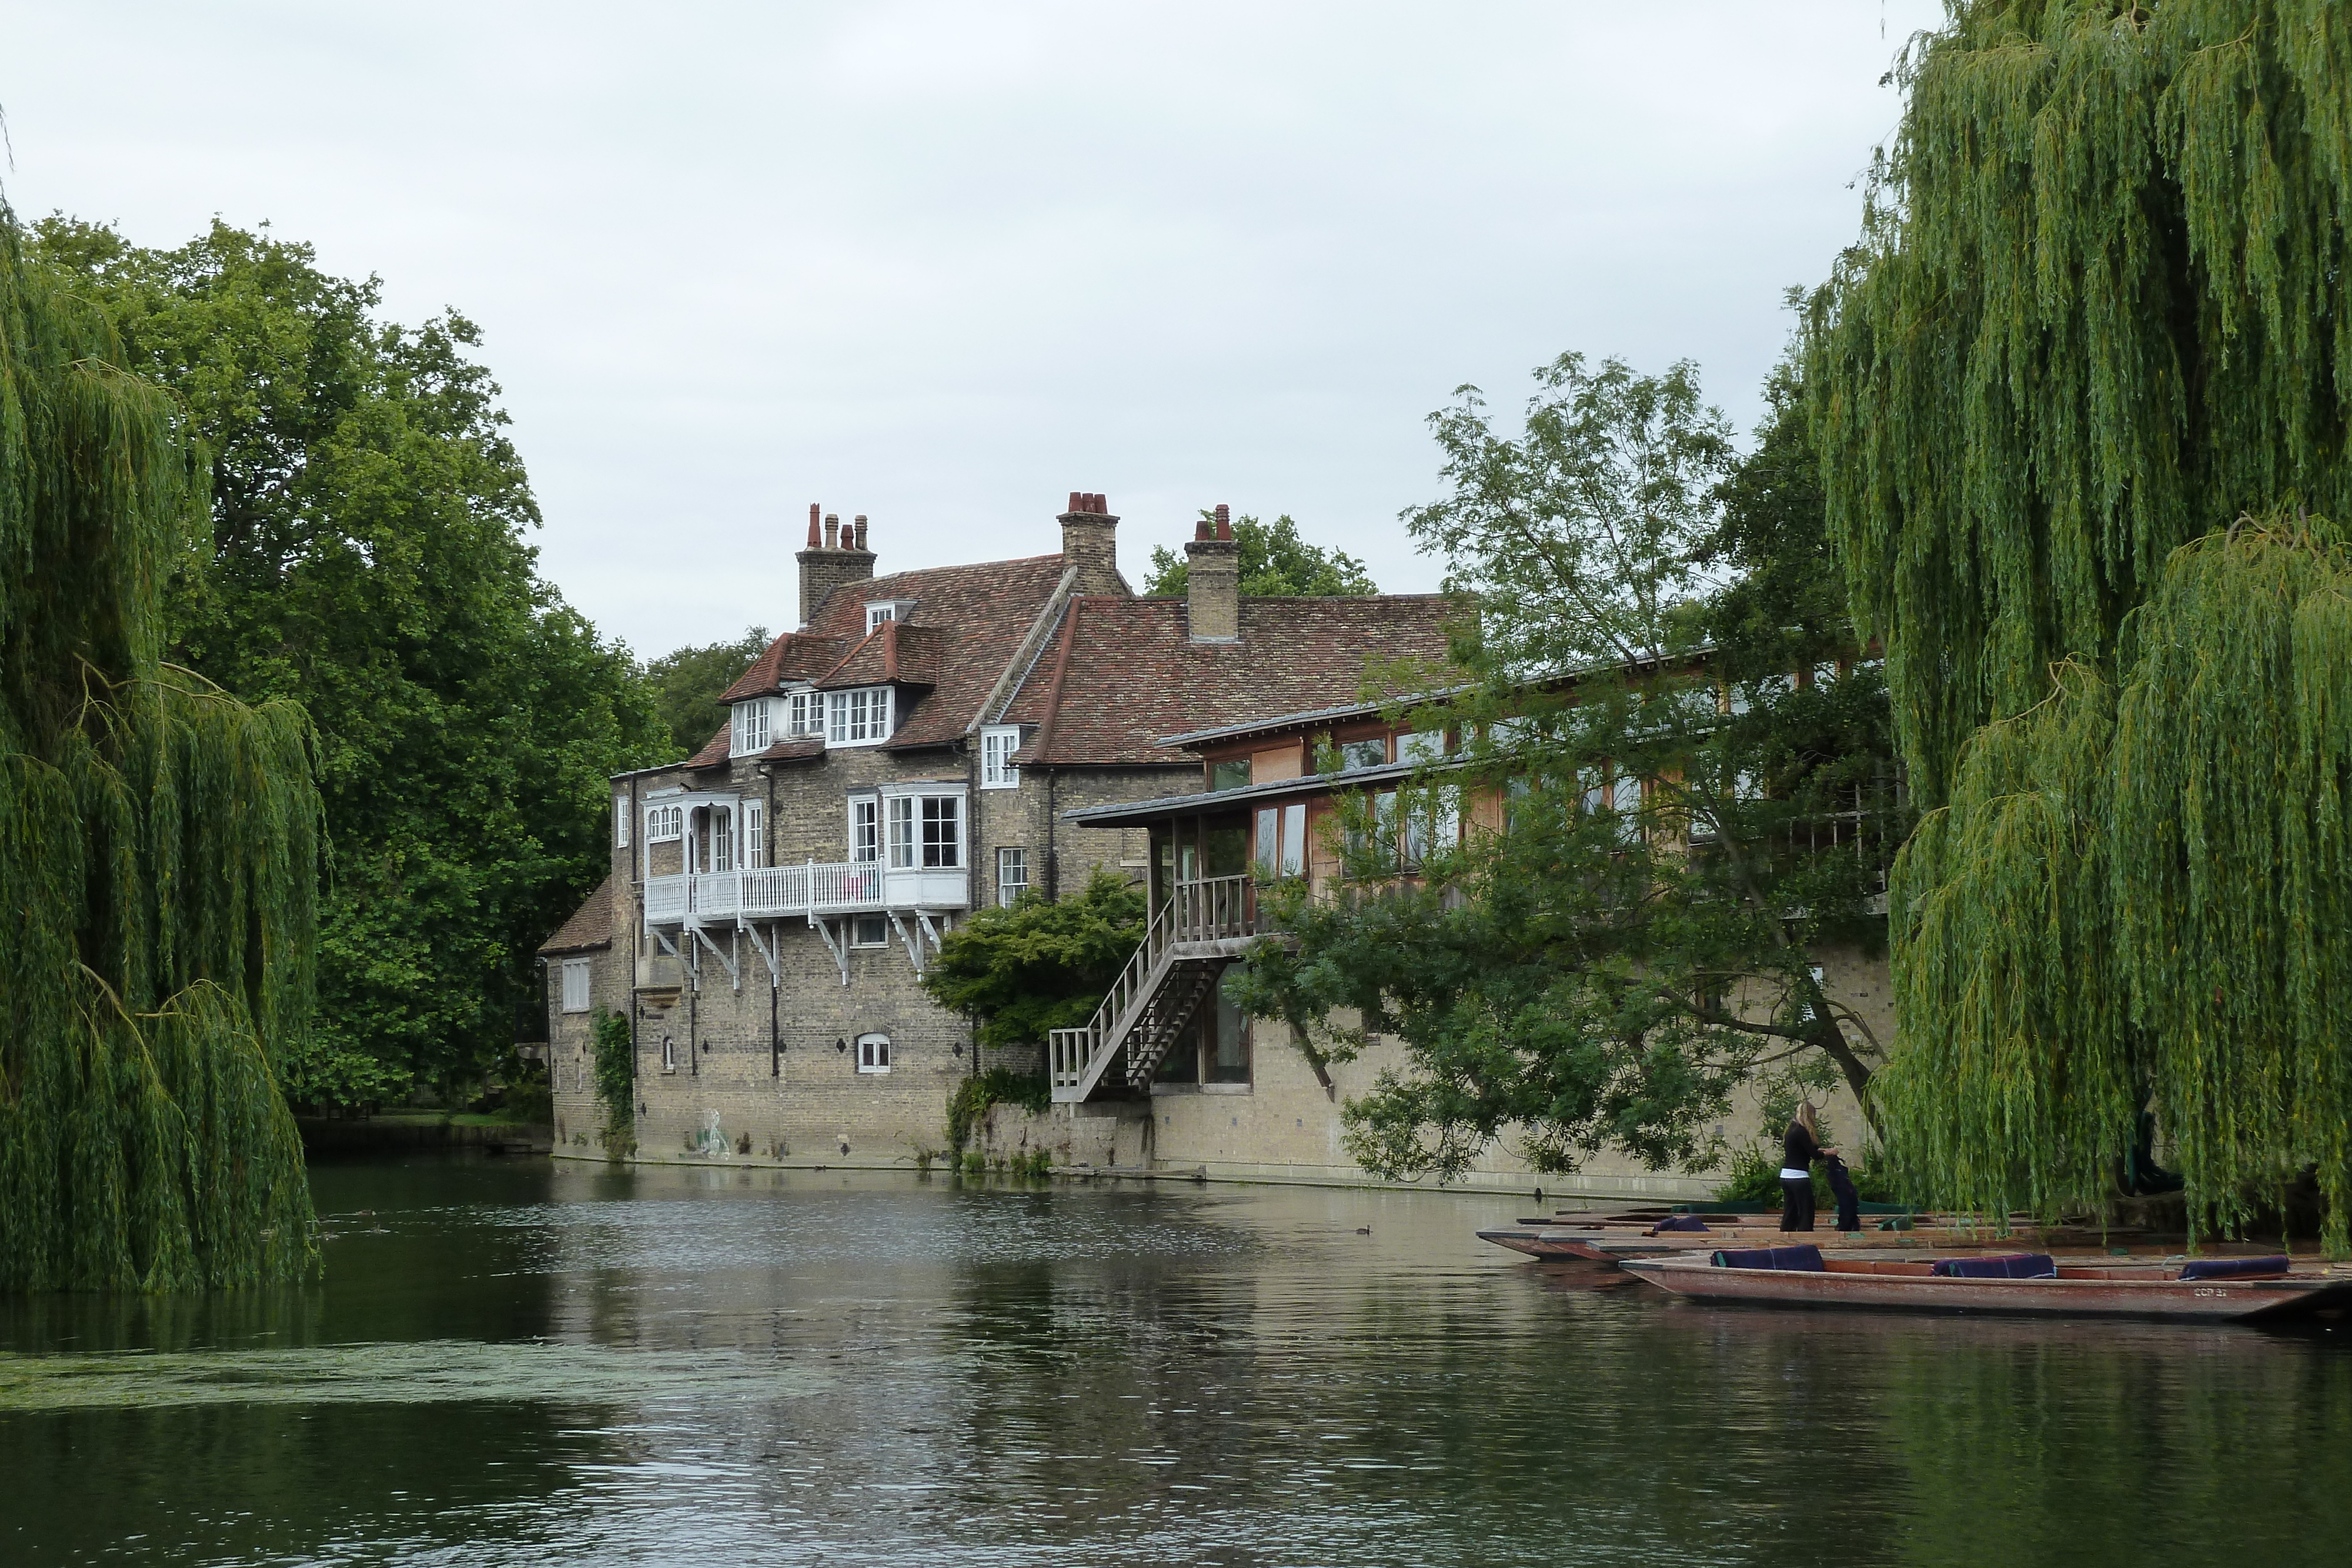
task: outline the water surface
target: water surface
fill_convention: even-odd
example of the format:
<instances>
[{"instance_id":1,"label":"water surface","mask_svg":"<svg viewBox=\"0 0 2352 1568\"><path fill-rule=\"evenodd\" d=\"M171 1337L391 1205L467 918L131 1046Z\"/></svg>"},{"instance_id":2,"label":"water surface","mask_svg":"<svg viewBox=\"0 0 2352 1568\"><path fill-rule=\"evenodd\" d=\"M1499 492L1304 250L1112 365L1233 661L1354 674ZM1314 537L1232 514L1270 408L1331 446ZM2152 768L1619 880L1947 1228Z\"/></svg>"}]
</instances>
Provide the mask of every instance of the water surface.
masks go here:
<instances>
[{"instance_id":1,"label":"water surface","mask_svg":"<svg viewBox=\"0 0 2352 1568\"><path fill-rule=\"evenodd\" d=\"M155 1302L56 1299L0 1303L0 1563L326 1563L1786 1564L2342 1564L2352 1535L2352 1326L2295 1331L1960 1321L1698 1307L1594 1267L1534 1267L1474 1240L1474 1228L1514 1218L1526 1200L1272 1187L967 1184L908 1176L420 1158L314 1170L331 1273L321 1288Z\"/></svg>"}]
</instances>

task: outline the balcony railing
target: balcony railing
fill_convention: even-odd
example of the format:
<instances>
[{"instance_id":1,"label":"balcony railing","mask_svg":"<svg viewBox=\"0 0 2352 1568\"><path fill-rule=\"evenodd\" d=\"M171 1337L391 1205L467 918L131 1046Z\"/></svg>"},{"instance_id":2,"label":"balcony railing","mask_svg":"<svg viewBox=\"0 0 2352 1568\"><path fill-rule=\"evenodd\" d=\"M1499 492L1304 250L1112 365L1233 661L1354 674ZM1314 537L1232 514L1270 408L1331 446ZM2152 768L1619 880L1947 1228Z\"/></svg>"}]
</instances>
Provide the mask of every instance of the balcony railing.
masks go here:
<instances>
[{"instance_id":1,"label":"balcony railing","mask_svg":"<svg viewBox=\"0 0 2352 1568\"><path fill-rule=\"evenodd\" d=\"M962 868L887 868L877 862L805 862L796 865L648 877L644 886L646 925L730 925L745 920L908 910L960 910L969 907L969 872Z\"/></svg>"}]
</instances>

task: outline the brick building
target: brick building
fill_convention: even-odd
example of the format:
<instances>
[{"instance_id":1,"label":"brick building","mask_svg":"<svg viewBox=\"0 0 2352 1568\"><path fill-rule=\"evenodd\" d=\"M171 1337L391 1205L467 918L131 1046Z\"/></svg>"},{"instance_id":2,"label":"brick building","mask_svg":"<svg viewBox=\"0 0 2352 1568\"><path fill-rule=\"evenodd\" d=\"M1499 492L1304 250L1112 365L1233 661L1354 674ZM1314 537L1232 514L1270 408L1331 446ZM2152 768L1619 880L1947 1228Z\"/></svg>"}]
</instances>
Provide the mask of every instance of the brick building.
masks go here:
<instances>
[{"instance_id":1,"label":"brick building","mask_svg":"<svg viewBox=\"0 0 2352 1568\"><path fill-rule=\"evenodd\" d=\"M1147 831L1070 814L1205 788L1200 758L1167 743L1171 736L1360 700L1369 672L1386 661L1442 659L1445 601L1434 596L1253 600L1239 597L1237 548L1222 518L1188 546L1189 597L1139 599L1117 567L1117 522L1100 496L1073 494L1061 517L1059 553L877 576L864 517L845 524L814 506L798 566L798 629L778 637L725 694L731 722L688 761L614 779L612 874L544 947L559 1146L584 1153L598 1126L587 1034L597 1009L625 1018L635 1047L635 1135L645 1155L745 1155L795 1163L898 1165L942 1142L947 1096L972 1064L969 1028L929 1001L919 977L946 932L972 910L1032 889L1052 898L1105 867L1141 881L1151 871Z\"/></svg>"}]
</instances>

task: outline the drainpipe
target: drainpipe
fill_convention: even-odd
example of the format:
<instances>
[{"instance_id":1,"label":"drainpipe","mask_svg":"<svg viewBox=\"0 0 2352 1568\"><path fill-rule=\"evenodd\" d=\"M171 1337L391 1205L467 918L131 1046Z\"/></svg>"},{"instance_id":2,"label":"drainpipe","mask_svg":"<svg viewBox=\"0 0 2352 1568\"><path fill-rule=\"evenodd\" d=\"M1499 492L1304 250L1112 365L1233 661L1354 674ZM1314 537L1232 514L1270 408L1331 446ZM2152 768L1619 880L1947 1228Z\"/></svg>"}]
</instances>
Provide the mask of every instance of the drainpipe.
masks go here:
<instances>
[{"instance_id":1,"label":"drainpipe","mask_svg":"<svg viewBox=\"0 0 2352 1568\"><path fill-rule=\"evenodd\" d=\"M1045 862L1045 869L1048 902L1059 902L1057 839L1058 815L1056 801L1057 771L1048 769L1046 773L1046 792L1047 796Z\"/></svg>"}]
</instances>

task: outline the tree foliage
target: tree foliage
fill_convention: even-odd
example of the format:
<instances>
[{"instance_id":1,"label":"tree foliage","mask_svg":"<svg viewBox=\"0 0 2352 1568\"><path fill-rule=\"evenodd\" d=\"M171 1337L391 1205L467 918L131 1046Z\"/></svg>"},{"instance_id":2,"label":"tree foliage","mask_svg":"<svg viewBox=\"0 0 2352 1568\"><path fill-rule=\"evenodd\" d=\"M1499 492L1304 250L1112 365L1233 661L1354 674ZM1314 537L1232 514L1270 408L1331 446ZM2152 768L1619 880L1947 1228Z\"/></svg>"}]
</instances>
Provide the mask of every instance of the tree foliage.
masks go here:
<instances>
[{"instance_id":1,"label":"tree foliage","mask_svg":"<svg viewBox=\"0 0 2352 1568\"><path fill-rule=\"evenodd\" d=\"M645 675L657 716L677 757L692 756L730 723L730 710L719 698L767 647L771 639L765 629L754 626L737 640L698 646L684 646L646 663Z\"/></svg>"},{"instance_id":2,"label":"tree foliage","mask_svg":"<svg viewBox=\"0 0 2352 1568\"><path fill-rule=\"evenodd\" d=\"M1329 597L1371 595L1380 591L1362 561L1339 550L1313 545L1303 538L1294 520L1286 513L1267 525L1248 515L1233 519L1241 595L1247 597ZM1189 590L1188 560L1181 552L1155 545L1151 557L1151 575L1141 592L1148 597L1183 597ZM1213 512L1203 509L1202 519L1213 520Z\"/></svg>"},{"instance_id":3,"label":"tree foliage","mask_svg":"<svg viewBox=\"0 0 2352 1568\"><path fill-rule=\"evenodd\" d=\"M319 1027L278 1061L288 1092L299 1100L353 1102L400 1095L414 1082L462 1081L505 1056L540 997L530 956L605 869L609 773L664 751L628 653L607 643L541 578L525 535L539 515L488 372L467 356L478 334L455 312L412 329L376 319L377 287L321 273L309 247L219 225L177 250L142 249L106 228L54 218L39 225L36 255L58 285L100 303L117 328L129 365L173 392L213 485L209 536L160 567L170 656L249 699L299 701L312 717L334 858L320 916Z\"/></svg>"},{"instance_id":4,"label":"tree foliage","mask_svg":"<svg viewBox=\"0 0 2352 1568\"><path fill-rule=\"evenodd\" d=\"M1144 936L1145 901L1141 888L1110 872L1099 870L1076 896L1049 903L1033 891L1010 908L984 908L947 936L923 978L924 988L942 1007L977 1020L979 1046L1042 1043L1051 1030L1084 1025Z\"/></svg>"},{"instance_id":5,"label":"tree foliage","mask_svg":"<svg viewBox=\"0 0 2352 1568\"><path fill-rule=\"evenodd\" d=\"M318 1263L299 1138L274 1078L285 1061L301 1059L311 1016L320 802L311 776L313 736L299 707L279 699L248 708L198 675L167 664L162 585L190 549L205 478L180 435L174 402L123 368L130 358L100 314L23 264L23 231L0 205L0 988L8 1022L0 1038L0 1289L189 1289L300 1278Z\"/></svg>"},{"instance_id":6,"label":"tree foliage","mask_svg":"<svg viewBox=\"0 0 2352 1568\"><path fill-rule=\"evenodd\" d=\"M1409 1060L1345 1110L1354 1156L1382 1174L1456 1176L1498 1136L1511 1135L1536 1169L1566 1172L1600 1149L1621 1149L1655 1166L1705 1160L1734 1086L1759 1072L1868 1088L1873 1045L1864 1022L1824 994L1812 967L1821 944L1874 945L1885 922L1869 912L1894 817L1883 687L1870 665L1828 663L1855 651L1820 585L1827 560L1803 402L1783 375L1756 455L1741 464L1686 364L1656 378L1568 355L1541 371L1522 435L1496 432L1473 393L1434 418L1454 493L1406 516L1419 538L1446 557L1450 587L1477 594L1481 616L1456 639L1472 686L1412 712L1414 727L1458 736L1455 758L1424 767L1395 798L1342 797L1348 877L1320 900L1297 884L1273 897L1297 944L1255 952L1237 986L1245 1009L1288 1020L1317 1054L1341 1060L1362 1049L1366 1030L1396 1033ZM1480 796L1507 800L1507 820L1474 819L1459 847L1414 852ZM1709 600L1704 562L1732 581ZM1790 672L1821 662L1827 673L1800 685ZM1360 1028L1332 1029L1332 1009L1352 1009Z\"/></svg>"},{"instance_id":7,"label":"tree foliage","mask_svg":"<svg viewBox=\"0 0 2352 1568\"><path fill-rule=\"evenodd\" d=\"M2346 214L2352 209L2352 10L2314 0L2019 0L1964 5L1905 58L1906 116L1877 177L1864 236L1810 308L1808 361L1832 528L1862 626L1886 641L1897 735L1931 816L1897 876L1900 1041L1886 1089L1900 1152L1947 1197L1998 1208L2093 1195L2144 1104L2154 1106L2185 1170L2193 1211L2223 1221L2299 1163L2315 1164L2331 1203L2330 1244L2344 1246L2343 1047L2305 1031L2298 998L2352 987L2352 962L2308 923L2342 908L2331 696L2311 684L2333 669L2339 558L2326 526L2289 521L2297 509L2352 516L2352 340ZM2251 512L2233 542L2211 531Z\"/></svg>"}]
</instances>

